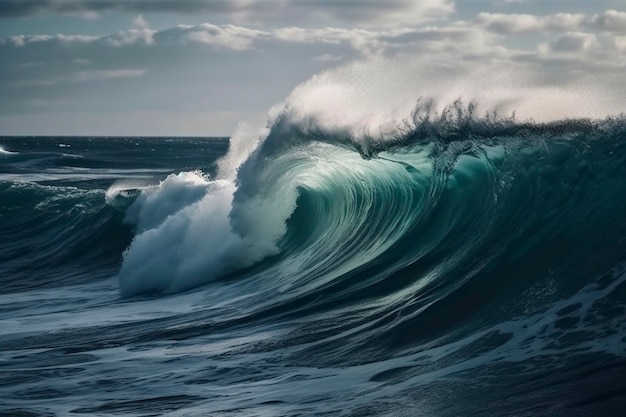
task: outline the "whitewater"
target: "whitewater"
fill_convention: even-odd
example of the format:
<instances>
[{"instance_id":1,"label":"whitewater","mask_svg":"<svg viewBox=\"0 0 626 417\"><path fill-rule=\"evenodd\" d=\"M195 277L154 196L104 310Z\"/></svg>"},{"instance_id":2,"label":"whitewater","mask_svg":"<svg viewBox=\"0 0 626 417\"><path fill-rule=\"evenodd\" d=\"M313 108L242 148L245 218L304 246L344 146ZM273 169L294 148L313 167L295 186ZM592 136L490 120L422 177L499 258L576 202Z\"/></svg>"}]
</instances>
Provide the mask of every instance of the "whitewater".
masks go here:
<instances>
[{"instance_id":1,"label":"whitewater","mask_svg":"<svg viewBox=\"0 0 626 417\"><path fill-rule=\"evenodd\" d=\"M424 67L395 71L398 63L355 63L314 77L270 110L266 128L242 126L229 138L132 138L0 137L0 286L0 414L10 416L86 415L171 416L242 415L574 416L619 415L626 401L623 370L626 365L626 119L616 99L591 80L579 88L530 88L531 78L438 71ZM388 75L373 83L372 73Z\"/></svg>"}]
</instances>

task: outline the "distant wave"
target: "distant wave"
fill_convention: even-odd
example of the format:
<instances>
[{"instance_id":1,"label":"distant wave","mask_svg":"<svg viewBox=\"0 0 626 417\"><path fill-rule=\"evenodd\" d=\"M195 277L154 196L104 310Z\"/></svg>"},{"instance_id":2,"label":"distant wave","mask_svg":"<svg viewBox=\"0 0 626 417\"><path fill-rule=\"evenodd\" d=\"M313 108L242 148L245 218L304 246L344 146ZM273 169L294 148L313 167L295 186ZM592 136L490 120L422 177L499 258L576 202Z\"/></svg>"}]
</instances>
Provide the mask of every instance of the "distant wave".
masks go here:
<instances>
[{"instance_id":1,"label":"distant wave","mask_svg":"<svg viewBox=\"0 0 626 417\"><path fill-rule=\"evenodd\" d=\"M0 155L13 155L17 154L17 152L13 152L5 150L4 148L0 146Z\"/></svg>"},{"instance_id":2,"label":"distant wave","mask_svg":"<svg viewBox=\"0 0 626 417\"><path fill-rule=\"evenodd\" d=\"M130 241L130 228L122 223L124 212L105 203L102 190L85 190L74 187L41 185L23 180L8 181L1 179L0 192L2 199L0 210L3 226L1 231L3 244L0 250L0 261L4 269L3 291L9 292L48 285L76 284L77 280L73 272L85 268L89 271L100 268L99 272L90 275L76 274L86 279L97 279L113 273L118 264L121 252ZM15 238L24 235L28 238ZM126 208L120 203L120 209Z\"/></svg>"}]
</instances>

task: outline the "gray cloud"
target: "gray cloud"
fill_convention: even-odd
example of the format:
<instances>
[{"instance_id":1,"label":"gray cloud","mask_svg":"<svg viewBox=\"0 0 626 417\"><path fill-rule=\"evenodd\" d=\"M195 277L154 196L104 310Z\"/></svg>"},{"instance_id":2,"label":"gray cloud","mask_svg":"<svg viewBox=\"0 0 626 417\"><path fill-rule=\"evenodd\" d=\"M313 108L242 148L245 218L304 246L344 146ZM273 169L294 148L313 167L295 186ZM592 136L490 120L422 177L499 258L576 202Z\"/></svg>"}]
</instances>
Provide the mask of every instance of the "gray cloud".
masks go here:
<instances>
[{"instance_id":1,"label":"gray cloud","mask_svg":"<svg viewBox=\"0 0 626 417\"><path fill-rule=\"evenodd\" d=\"M235 11L236 7L233 2L225 1L179 0L174 1L142 0L45 0L5 0L0 3L0 17L20 17L43 13L76 13L89 11L94 12L105 12L109 11L124 12L176 12L185 13L208 12L228 12Z\"/></svg>"},{"instance_id":2,"label":"gray cloud","mask_svg":"<svg viewBox=\"0 0 626 417\"><path fill-rule=\"evenodd\" d=\"M618 36L613 39L613 45L615 49L622 52L626 52L626 36Z\"/></svg>"},{"instance_id":3,"label":"gray cloud","mask_svg":"<svg viewBox=\"0 0 626 417\"><path fill-rule=\"evenodd\" d=\"M546 54L549 53L574 53L576 54L588 51L598 42L597 38L595 34L579 32L569 32L550 42L539 45L539 51Z\"/></svg>"},{"instance_id":4,"label":"gray cloud","mask_svg":"<svg viewBox=\"0 0 626 417\"><path fill-rule=\"evenodd\" d=\"M590 20L591 25L603 31L609 32L622 33L626 33L626 12L624 12L613 10L609 10L604 13L592 16Z\"/></svg>"},{"instance_id":5,"label":"gray cloud","mask_svg":"<svg viewBox=\"0 0 626 417\"><path fill-rule=\"evenodd\" d=\"M69 46L78 47L82 45L117 47L136 45L142 46L199 44L208 46L216 50L245 51L268 42L340 45L345 45L360 53L369 55L382 53L386 47L392 46L396 38L402 42L401 37L419 31L407 29L387 30L375 30L332 28L312 29L293 27L262 31L234 25L217 25L204 23L197 25L180 25L174 28L160 31L149 29L131 29L104 36L62 35L18 35L0 40L0 46L16 48L29 47L53 48L57 46Z\"/></svg>"},{"instance_id":6,"label":"gray cloud","mask_svg":"<svg viewBox=\"0 0 626 417\"><path fill-rule=\"evenodd\" d=\"M384 1L372 0L353 1L349 0L259 0L242 1L238 0L53 0L6 0L0 2L0 18L7 18L56 13L86 15L92 17L94 13L116 12L143 13L162 12L188 14L220 14L236 22L251 22L274 21L336 20L366 25L379 26L402 24L414 24L430 19L445 16L455 11L452 0L388 0Z\"/></svg>"}]
</instances>

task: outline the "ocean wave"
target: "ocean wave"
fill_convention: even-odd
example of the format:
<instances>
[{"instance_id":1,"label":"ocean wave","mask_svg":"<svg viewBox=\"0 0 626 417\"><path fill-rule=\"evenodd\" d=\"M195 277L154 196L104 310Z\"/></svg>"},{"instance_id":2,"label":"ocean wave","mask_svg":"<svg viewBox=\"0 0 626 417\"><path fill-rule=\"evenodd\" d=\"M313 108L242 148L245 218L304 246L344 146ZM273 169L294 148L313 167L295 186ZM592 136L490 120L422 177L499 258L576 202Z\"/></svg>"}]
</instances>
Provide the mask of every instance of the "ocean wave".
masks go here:
<instances>
[{"instance_id":1,"label":"ocean wave","mask_svg":"<svg viewBox=\"0 0 626 417\"><path fill-rule=\"evenodd\" d=\"M2 147L0 147L0 155L14 155L18 153L6 150Z\"/></svg>"},{"instance_id":2,"label":"ocean wave","mask_svg":"<svg viewBox=\"0 0 626 417\"><path fill-rule=\"evenodd\" d=\"M585 224L603 224L601 217L592 216L590 209L614 219L619 203L597 204L606 199L605 193L621 192L620 143L626 132L625 118L615 117L599 120L574 119L547 123L517 122L512 116L502 117L495 113L479 114L476 105L456 101L439 112L431 101L420 99L410 118L380 136L354 136L354 130L330 129L314 118L294 118L289 106L270 123L270 128L262 137L242 133L231 138L231 148L215 178L203 178L199 183L171 178L138 200L133 208L136 224L143 224L126 252L119 276L124 297L149 292L179 292L222 278L260 264L264 276L284 282L283 288L321 288L375 266L384 275L391 275L420 263L427 278L415 280L415 289L427 288L430 282L444 282L425 272L438 267L439 274L459 268L469 268L476 256L483 266L525 256L542 248L547 250L555 237L564 235L585 215ZM150 212L148 198L158 202L158 215L142 214ZM459 278L449 285L451 293L471 278ZM571 203L577 199L585 200L585 210ZM596 178L602 178L603 188L598 187Z\"/></svg>"},{"instance_id":3,"label":"ocean wave","mask_svg":"<svg viewBox=\"0 0 626 417\"><path fill-rule=\"evenodd\" d=\"M12 292L47 286L59 286L100 279L113 274L119 263L121 251L130 243L131 233L130 227L123 225L124 207L114 208L105 203L102 189L80 189L75 187L44 185L26 181L10 181L0 180L0 193L2 197L0 238L4 242L0 251L0 262L3 266L4 276L2 287L3 292ZM84 274L84 267L98 272L91 274Z\"/></svg>"}]
</instances>

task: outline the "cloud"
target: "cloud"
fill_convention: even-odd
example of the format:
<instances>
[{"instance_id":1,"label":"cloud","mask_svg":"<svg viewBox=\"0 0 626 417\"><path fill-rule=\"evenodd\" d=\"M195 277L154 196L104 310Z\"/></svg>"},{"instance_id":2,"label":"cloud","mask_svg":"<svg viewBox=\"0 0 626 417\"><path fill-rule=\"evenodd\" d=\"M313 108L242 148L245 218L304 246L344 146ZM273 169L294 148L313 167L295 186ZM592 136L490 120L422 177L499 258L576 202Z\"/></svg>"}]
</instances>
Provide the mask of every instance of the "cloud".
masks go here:
<instances>
[{"instance_id":1,"label":"cloud","mask_svg":"<svg viewBox=\"0 0 626 417\"><path fill-rule=\"evenodd\" d=\"M613 39L613 43L615 48L620 51L625 52L626 52L626 36L618 36Z\"/></svg>"},{"instance_id":2,"label":"cloud","mask_svg":"<svg viewBox=\"0 0 626 417\"><path fill-rule=\"evenodd\" d=\"M368 56L381 54L390 43L389 40L413 31L409 30L375 31L370 30L358 29L327 28L319 29L309 29L292 27L275 30L272 34L272 38L283 42L296 43L321 43L335 45L344 44L348 45L354 50Z\"/></svg>"},{"instance_id":3,"label":"cloud","mask_svg":"<svg viewBox=\"0 0 626 417\"><path fill-rule=\"evenodd\" d=\"M101 38L95 36L75 35L66 35L60 34L58 35L15 35L3 40L0 45L11 45L17 47L22 47L29 44L44 43L75 44L80 43L89 43L97 40Z\"/></svg>"},{"instance_id":4,"label":"cloud","mask_svg":"<svg viewBox=\"0 0 626 417\"><path fill-rule=\"evenodd\" d=\"M480 13L476 21L481 26L488 30L501 34L515 34L531 32L574 30L582 26L588 18L585 14L574 14L562 13L544 16L539 16L527 14L510 14L488 13Z\"/></svg>"},{"instance_id":5,"label":"cloud","mask_svg":"<svg viewBox=\"0 0 626 417\"><path fill-rule=\"evenodd\" d=\"M119 47L138 45L150 46L174 44L181 45L193 43L211 46L216 50L227 50L242 51L251 49L257 44L270 42L345 45L349 46L355 51L368 55L379 54L393 44L393 40L417 31L412 29L378 30L332 28L314 29L293 27L264 31L233 25L217 25L205 23L197 25L180 25L174 28L160 31L148 29L131 29L100 37L75 35L18 35L0 41L0 46L9 45L16 47L38 44L54 47L55 44L63 44L67 46L86 44Z\"/></svg>"},{"instance_id":6,"label":"cloud","mask_svg":"<svg viewBox=\"0 0 626 417\"><path fill-rule=\"evenodd\" d=\"M591 33L575 32L569 32L550 42L539 45L539 51L544 54L555 53L578 53L588 51L598 42L596 35Z\"/></svg>"},{"instance_id":7,"label":"cloud","mask_svg":"<svg viewBox=\"0 0 626 417\"><path fill-rule=\"evenodd\" d=\"M268 32L254 30L232 25L228 25L220 26L206 23L196 26L180 26L181 40L186 40L209 45L220 48L243 51L250 48L254 41L270 37L272 35Z\"/></svg>"},{"instance_id":8,"label":"cloud","mask_svg":"<svg viewBox=\"0 0 626 417\"><path fill-rule=\"evenodd\" d=\"M219 25L207 23L195 25L180 25L171 29L151 30L141 14L134 19L134 28L103 36L67 35L18 35L0 40L0 52L7 53L6 47L23 48L34 48L30 54L25 54L21 62L40 62L39 56L60 47L66 48L64 54L75 50L76 58L93 62L100 55L111 55L110 47L139 52L154 48L208 46L214 51L230 51L241 52L253 50L264 51L301 44L311 44L312 58L319 56L341 56L345 57L390 55L408 53L439 53L445 58L488 57L507 60L515 55L529 57L538 53L541 57L551 53L579 54L580 58L592 50L621 50L622 40L612 40L611 32L620 32L626 13L611 10L593 15L561 13L543 16L515 14L480 13L474 21L458 21L440 25L430 25L417 28L375 29L328 27L319 28L295 27L261 30L233 24ZM528 41L525 50L514 50L504 45L501 35L518 35L533 32L559 34L551 41L542 40ZM252 0L229 3L229 7L253 7L256 2ZM327 6L325 11L348 6L346 1ZM375 8L367 0L359 13ZM327 4L320 0L316 0L314 4ZM318 63L331 59L316 59Z\"/></svg>"},{"instance_id":9,"label":"cloud","mask_svg":"<svg viewBox=\"0 0 626 417\"><path fill-rule=\"evenodd\" d=\"M91 41L98 41L113 46L118 47L137 44L150 45L154 43L154 36L157 31L145 28L143 29L130 29L126 31L121 31L115 34L93 39Z\"/></svg>"},{"instance_id":10,"label":"cloud","mask_svg":"<svg viewBox=\"0 0 626 417\"><path fill-rule=\"evenodd\" d=\"M134 78L143 76L147 70L141 69L116 69L114 70L101 70L81 71L77 72L71 77L71 81L76 82L81 82L98 81L100 82L112 79L123 78Z\"/></svg>"},{"instance_id":11,"label":"cloud","mask_svg":"<svg viewBox=\"0 0 626 417\"><path fill-rule=\"evenodd\" d=\"M50 86L62 83L74 83L97 82L104 82L113 79L142 77L145 74L146 70L142 69L116 69L112 70L95 70L79 71L67 76L47 79L29 79L16 82L10 85L13 88L28 86Z\"/></svg>"},{"instance_id":12,"label":"cloud","mask_svg":"<svg viewBox=\"0 0 626 417\"><path fill-rule=\"evenodd\" d=\"M609 10L601 14L595 15L590 18L590 23L598 29L604 31L608 32L621 33L626 33L626 12L622 12L614 10Z\"/></svg>"},{"instance_id":13,"label":"cloud","mask_svg":"<svg viewBox=\"0 0 626 417\"><path fill-rule=\"evenodd\" d=\"M622 33L626 33L626 12L622 12L614 10L609 10L603 13L591 15L579 13L574 14L570 13L560 13L542 16L526 14L480 13L476 20L476 24L485 29L500 34L515 34L535 32L548 32L594 30L599 30L605 32Z\"/></svg>"},{"instance_id":14,"label":"cloud","mask_svg":"<svg viewBox=\"0 0 626 417\"><path fill-rule=\"evenodd\" d=\"M354 60L416 57L416 66L436 63L436 72L479 74L490 80L489 71L475 72L482 65L513 73L533 74L533 79L528 81L528 88L575 81L587 77L601 77L617 91L623 83L623 64L626 51L626 33L621 31L622 12L610 11L593 14L555 14L545 16L485 13L477 15L474 20L431 22L399 28L296 25L297 17L290 21L291 27L280 27L209 23L177 26L158 30L149 28L142 12L128 15L127 23L135 19L131 29L101 36L73 35L17 35L0 40L0 92L5 100L0 101L0 114L20 114L53 112L56 106L68 114L75 112L200 111L263 112L309 76ZM363 8L356 10L345 1L315 9L315 16L324 13L322 22L329 22L337 16L372 23L376 19L366 14L378 8L367 1L358 2ZM416 72L407 80L418 84L416 90L428 87L429 77ZM255 1L241 1L241 10L255 6ZM390 76L391 66L375 76L383 78ZM399 1L389 3L392 9L406 3ZM226 135L228 128L208 131ZM401 19L389 11L386 16L392 19Z\"/></svg>"},{"instance_id":15,"label":"cloud","mask_svg":"<svg viewBox=\"0 0 626 417\"><path fill-rule=\"evenodd\" d=\"M326 15L330 18L352 22L357 22L373 27L415 26L415 24L434 19L445 17L455 12L454 3L448 0L394 0L378 1L374 0L356 1L345 0L331 1L326 0L292 2L294 7L307 8L315 15Z\"/></svg>"},{"instance_id":16,"label":"cloud","mask_svg":"<svg viewBox=\"0 0 626 417\"><path fill-rule=\"evenodd\" d=\"M316 61L321 62L333 62L342 60L345 57L338 55L338 56L326 53L314 57L313 59Z\"/></svg>"},{"instance_id":17,"label":"cloud","mask_svg":"<svg viewBox=\"0 0 626 417\"><path fill-rule=\"evenodd\" d=\"M390 47L400 51L405 50L415 53L432 52L447 56L470 55L499 54L504 50L498 43L498 38L490 33L467 23L454 23L449 25L439 27L434 26L412 31L396 37L387 40Z\"/></svg>"},{"instance_id":18,"label":"cloud","mask_svg":"<svg viewBox=\"0 0 626 417\"><path fill-rule=\"evenodd\" d=\"M149 45L153 43L153 37L156 31L148 29L130 29L126 31L121 31L114 34L103 36L69 35L60 34L54 35L15 35L5 39L0 40L0 46L9 45L17 47L21 47L38 43L51 45L54 44L62 44L68 46L75 46L79 44L90 44L99 43L117 47L135 44L140 44Z\"/></svg>"},{"instance_id":19,"label":"cloud","mask_svg":"<svg viewBox=\"0 0 626 417\"><path fill-rule=\"evenodd\" d=\"M222 15L234 22L261 22L289 20L293 22L310 20L318 22L322 19L349 22L356 24L369 26L402 25L413 25L417 23L446 16L454 12L454 3L450 0L388 0L384 1L368 0L359 1L347 0L178 0L10 0L5 0L0 3L0 18L6 18L55 13L79 15L92 18L103 12L118 12L139 13L170 12L188 14L203 14Z\"/></svg>"}]
</instances>

